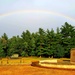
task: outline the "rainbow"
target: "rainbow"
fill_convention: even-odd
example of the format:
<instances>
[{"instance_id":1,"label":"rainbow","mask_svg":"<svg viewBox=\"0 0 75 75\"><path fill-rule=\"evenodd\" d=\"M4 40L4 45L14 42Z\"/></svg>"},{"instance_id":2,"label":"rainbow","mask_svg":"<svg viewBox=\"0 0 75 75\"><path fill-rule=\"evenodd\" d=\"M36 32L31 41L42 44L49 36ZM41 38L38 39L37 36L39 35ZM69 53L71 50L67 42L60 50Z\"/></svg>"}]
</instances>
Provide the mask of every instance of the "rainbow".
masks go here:
<instances>
[{"instance_id":1,"label":"rainbow","mask_svg":"<svg viewBox=\"0 0 75 75\"><path fill-rule=\"evenodd\" d=\"M71 17L67 16L66 15L55 12L51 11L43 10L19 10L11 12L8 13L0 14L0 17L4 17L14 15L12 14L16 14L29 13L38 13L51 14L57 16L63 17L67 19L71 20L75 22L75 19Z\"/></svg>"}]
</instances>

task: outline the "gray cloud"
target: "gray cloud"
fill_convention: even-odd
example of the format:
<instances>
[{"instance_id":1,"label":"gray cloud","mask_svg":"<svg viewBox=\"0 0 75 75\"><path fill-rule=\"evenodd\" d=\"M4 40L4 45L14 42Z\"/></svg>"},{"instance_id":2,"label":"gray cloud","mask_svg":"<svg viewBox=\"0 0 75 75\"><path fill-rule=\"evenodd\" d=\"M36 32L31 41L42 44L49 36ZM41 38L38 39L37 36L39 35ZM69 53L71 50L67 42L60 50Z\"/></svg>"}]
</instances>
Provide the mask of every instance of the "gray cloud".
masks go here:
<instances>
[{"instance_id":1,"label":"gray cloud","mask_svg":"<svg viewBox=\"0 0 75 75\"><path fill-rule=\"evenodd\" d=\"M17 14L13 14L9 16L4 17L0 16L0 35L1 35L5 32L11 37L13 35L21 34L23 30L24 31L27 30L27 29L31 31L32 32L34 32L38 30L39 27L40 29L40 27L45 29L46 30L47 28L51 29L52 27L54 30L58 27L61 27L62 24L67 21L68 22L71 24L75 25L75 24L74 20L71 20L62 16L55 15L53 14L37 13L38 14L34 13L29 14L25 13L19 13L21 14L15 13ZM45 10L54 12L68 16L74 19L75 19L75 10L74 12L75 6L75 0L0 0L0 14L3 14L19 10L21 11L22 10Z\"/></svg>"}]
</instances>

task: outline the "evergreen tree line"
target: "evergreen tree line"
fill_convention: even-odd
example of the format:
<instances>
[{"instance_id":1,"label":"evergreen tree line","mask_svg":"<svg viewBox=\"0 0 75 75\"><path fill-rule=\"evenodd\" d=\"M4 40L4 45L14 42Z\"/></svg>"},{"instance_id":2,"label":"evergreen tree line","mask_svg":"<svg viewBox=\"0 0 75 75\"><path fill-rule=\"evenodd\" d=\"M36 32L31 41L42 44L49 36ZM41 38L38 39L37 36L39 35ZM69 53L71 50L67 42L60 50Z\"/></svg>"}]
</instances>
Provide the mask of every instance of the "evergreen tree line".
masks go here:
<instances>
[{"instance_id":1,"label":"evergreen tree line","mask_svg":"<svg viewBox=\"0 0 75 75\"><path fill-rule=\"evenodd\" d=\"M39 28L38 32L32 33L28 30L22 32L21 36L14 36L10 38L9 39L6 33L4 33L0 38L0 57L3 57L10 56L16 53L20 55L19 56L25 57L30 56L36 56L49 57L53 57L57 58L64 57L70 57L70 52L71 48L74 48L75 46L75 27L71 25L66 22L65 23L65 24L60 27L62 28L57 28L56 33L52 28L51 30L47 29L46 31L41 28Z\"/></svg>"}]
</instances>

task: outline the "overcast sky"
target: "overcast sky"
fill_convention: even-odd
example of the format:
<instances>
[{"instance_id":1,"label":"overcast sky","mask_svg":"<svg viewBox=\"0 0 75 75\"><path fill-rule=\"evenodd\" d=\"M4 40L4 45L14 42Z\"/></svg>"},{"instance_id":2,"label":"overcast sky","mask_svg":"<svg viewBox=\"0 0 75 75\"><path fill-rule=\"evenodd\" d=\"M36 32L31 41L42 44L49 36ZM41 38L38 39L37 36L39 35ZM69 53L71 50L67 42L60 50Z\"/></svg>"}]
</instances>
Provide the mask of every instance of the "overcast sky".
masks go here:
<instances>
[{"instance_id":1,"label":"overcast sky","mask_svg":"<svg viewBox=\"0 0 75 75\"><path fill-rule=\"evenodd\" d=\"M69 22L68 23L73 25L74 27L75 25L75 0L0 0L0 36L3 35L4 32L10 37L17 35L21 35L22 32L26 30L29 30L30 32L34 32L38 31L38 27L39 29L40 27L44 29L44 30L53 28L55 31L57 27L61 27L62 24L63 26L65 22Z\"/></svg>"}]
</instances>

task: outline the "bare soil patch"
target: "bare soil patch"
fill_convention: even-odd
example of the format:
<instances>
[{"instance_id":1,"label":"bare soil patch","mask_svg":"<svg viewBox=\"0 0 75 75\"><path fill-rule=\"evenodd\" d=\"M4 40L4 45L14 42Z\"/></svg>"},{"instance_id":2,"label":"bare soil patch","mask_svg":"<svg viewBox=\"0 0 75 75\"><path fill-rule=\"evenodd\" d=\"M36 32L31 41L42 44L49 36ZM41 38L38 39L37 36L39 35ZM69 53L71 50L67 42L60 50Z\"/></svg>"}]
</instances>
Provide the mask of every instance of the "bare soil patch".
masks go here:
<instances>
[{"instance_id":1,"label":"bare soil patch","mask_svg":"<svg viewBox=\"0 0 75 75\"><path fill-rule=\"evenodd\" d=\"M4 66L0 66L0 75L75 75L75 71L74 70L70 70L56 69L50 69L37 67L32 66L28 65L8 65Z\"/></svg>"}]
</instances>

